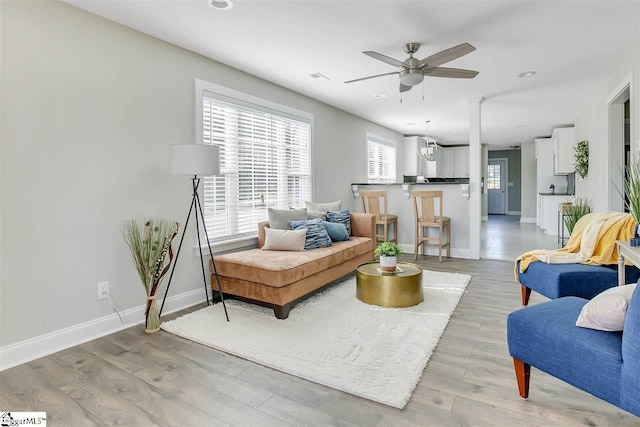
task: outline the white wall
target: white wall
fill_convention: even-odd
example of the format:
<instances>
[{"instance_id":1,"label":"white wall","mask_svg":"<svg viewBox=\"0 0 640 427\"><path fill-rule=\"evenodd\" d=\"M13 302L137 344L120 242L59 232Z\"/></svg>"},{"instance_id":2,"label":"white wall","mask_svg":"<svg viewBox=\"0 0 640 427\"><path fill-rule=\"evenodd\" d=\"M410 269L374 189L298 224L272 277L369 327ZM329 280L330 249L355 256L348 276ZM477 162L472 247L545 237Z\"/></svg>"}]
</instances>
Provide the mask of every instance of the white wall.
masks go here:
<instances>
[{"instance_id":1,"label":"white wall","mask_svg":"<svg viewBox=\"0 0 640 427\"><path fill-rule=\"evenodd\" d=\"M334 108L63 3L47 1L2 2L2 69L1 82L2 140L1 167L2 199L2 256L0 312L0 349L11 344L114 314L106 300L96 301L96 282L110 280L112 297L118 309L137 307L144 303L144 293L121 235L120 226L124 219L161 216L183 222L190 202L190 180L168 174L169 144L195 142L194 79L200 78L314 114L314 198L318 201L342 199L346 207L355 208L349 183L365 180L365 131L398 141L398 159L403 159L401 135ZM172 296L203 288L198 259L193 256L194 234L190 229L185 240L186 255L182 254L171 289Z\"/></svg>"},{"instance_id":2,"label":"white wall","mask_svg":"<svg viewBox=\"0 0 640 427\"><path fill-rule=\"evenodd\" d=\"M621 172L616 168L609 168L609 158L607 128L607 99L626 77L631 73L632 79L631 103L632 107L631 116L631 151L633 155L636 151L636 143L640 138L640 42L637 42L635 47L631 50L623 63L618 65L608 78L603 80L586 99L584 108L575 121L576 133L576 141L589 140L589 171L587 176L583 179L576 175L576 196L591 200L592 211L597 212L608 210L608 200L610 191L609 184L610 177Z\"/></svg>"}]
</instances>

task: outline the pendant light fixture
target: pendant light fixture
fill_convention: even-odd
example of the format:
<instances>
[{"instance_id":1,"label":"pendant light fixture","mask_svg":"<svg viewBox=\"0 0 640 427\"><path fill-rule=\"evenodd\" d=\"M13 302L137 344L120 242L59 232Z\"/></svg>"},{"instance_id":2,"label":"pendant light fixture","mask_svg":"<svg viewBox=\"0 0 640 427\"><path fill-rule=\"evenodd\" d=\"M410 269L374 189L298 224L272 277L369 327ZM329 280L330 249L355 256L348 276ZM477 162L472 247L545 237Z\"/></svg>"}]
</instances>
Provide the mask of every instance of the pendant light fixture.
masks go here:
<instances>
[{"instance_id":1,"label":"pendant light fixture","mask_svg":"<svg viewBox=\"0 0 640 427\"><path fill-rule=\"evenodd\" d=\"M430 120L426 120L427 128L426 136L418 138L418 153L421 158L428 161L435 161L438 146L435 141L429 138L428 125L429 127Z\"/></svg>"}]
</instances>

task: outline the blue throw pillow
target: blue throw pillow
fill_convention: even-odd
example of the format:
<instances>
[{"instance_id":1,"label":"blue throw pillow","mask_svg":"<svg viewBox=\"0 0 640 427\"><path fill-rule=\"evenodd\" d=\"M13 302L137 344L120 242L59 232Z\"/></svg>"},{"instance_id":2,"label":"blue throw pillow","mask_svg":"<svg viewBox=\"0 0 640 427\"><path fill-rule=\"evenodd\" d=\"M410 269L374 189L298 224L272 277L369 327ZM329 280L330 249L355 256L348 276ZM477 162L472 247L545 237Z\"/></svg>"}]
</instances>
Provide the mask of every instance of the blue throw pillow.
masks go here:
<instances>
[{"instance_id":1,"label":"blue throw pillow","mask_svg":"<svg viewBox=\"0 0 640 427\"><path fill-rule=\"evenodd\" d=\"M344 224L346 228L349 235L351 235L350 215L350 211L347 209L337 211L330 211L326 213L327 218L327 222L340 223Z\"/></svg>"},{"instance_id":2,"label":"blue throw pillow","mask_svg":"<svg viewBox=\"0 0 640 427\"><path fill-rule=\"evenodd\" d=\"M331 238L329 236L327 230L324 226L322 220L318 219L314 219L310 220L301 220L289 221L289 224L293 230L307 228L305 244L305 249L311 249L332 246Z\"/></svg>"},{"instance_id":3,"label":"blue throw pillow","mask_svg":"<svg viewBox=\"0 0 640 427\"><path fill-rule=\"evenodd\" d=\"M348 233L345 225L341 223L336 223L325 221L323 221L323 225L324 225L330 237L333 242L340 241L345 241L349 240L349 233Z\"/></svg>"}]
</instances>

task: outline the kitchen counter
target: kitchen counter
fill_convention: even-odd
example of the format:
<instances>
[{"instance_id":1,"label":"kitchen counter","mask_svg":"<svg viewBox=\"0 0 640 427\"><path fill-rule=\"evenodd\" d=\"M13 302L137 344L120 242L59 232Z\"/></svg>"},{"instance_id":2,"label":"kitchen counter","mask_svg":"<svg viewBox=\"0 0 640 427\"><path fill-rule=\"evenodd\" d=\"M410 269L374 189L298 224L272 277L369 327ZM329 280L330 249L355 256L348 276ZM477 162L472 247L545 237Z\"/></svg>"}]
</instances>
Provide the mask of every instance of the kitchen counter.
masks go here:
<instances>
[{"instance_id":1,"label":"kitchen counter","mask_svg":"<svg viewBox=\"0 0 640 427\"><path fill-rule=\"evenodd\" d=\"M548 192L544 193L542 192L538 194L542 196L573 196L573 194L567 193L561 193L557 192L551 193Z\"/></svg>"},{"instance_id":2,"label":"kitchen counter","mask_svg":"<svg viewBox=\"0 0 640 427\"><path fill-rule=\"evenodd\" d=\"M429 182L408 182L386 183L351 183L351 185L371 185L388 186L409 184L410 185L431 185L454 184L469 184L469 178L427 178Z\"/></svg>"}]
</instances>

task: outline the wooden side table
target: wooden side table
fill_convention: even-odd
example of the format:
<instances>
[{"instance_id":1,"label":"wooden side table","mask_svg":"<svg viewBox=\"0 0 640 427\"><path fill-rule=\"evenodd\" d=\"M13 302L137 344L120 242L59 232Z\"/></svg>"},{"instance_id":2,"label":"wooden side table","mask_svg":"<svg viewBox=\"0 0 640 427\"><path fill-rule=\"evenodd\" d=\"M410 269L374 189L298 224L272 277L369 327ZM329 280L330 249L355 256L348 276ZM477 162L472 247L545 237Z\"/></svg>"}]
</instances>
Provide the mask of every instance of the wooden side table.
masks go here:
<instances>
[{"instance_id":1,"label":"wooden side table","mask_svg":"<svg viewBox=\"0 0 640 427\"><path fill-rule=\"evenodd\" d=\"M359 265L356 270L356 297L365 303L385 307L408 307L416 305L423 301L422 276L422 268L414 264L403 262L397 262L398 269L396 273L389 273L381 271L379 262L370 262Z\"/></svg>"},{"instance_id":2,"label":"wooden side table","mask_svg":"<svg viewBox=\"0 0 640 427\"><path fill-rule=\"evenodd\" d=\"M625 272L625 260L627 260L640 269L640 247L631 247L629 241L616 241L618 252L618 285L626 285Z\"/></svg>"}]
</instances>

